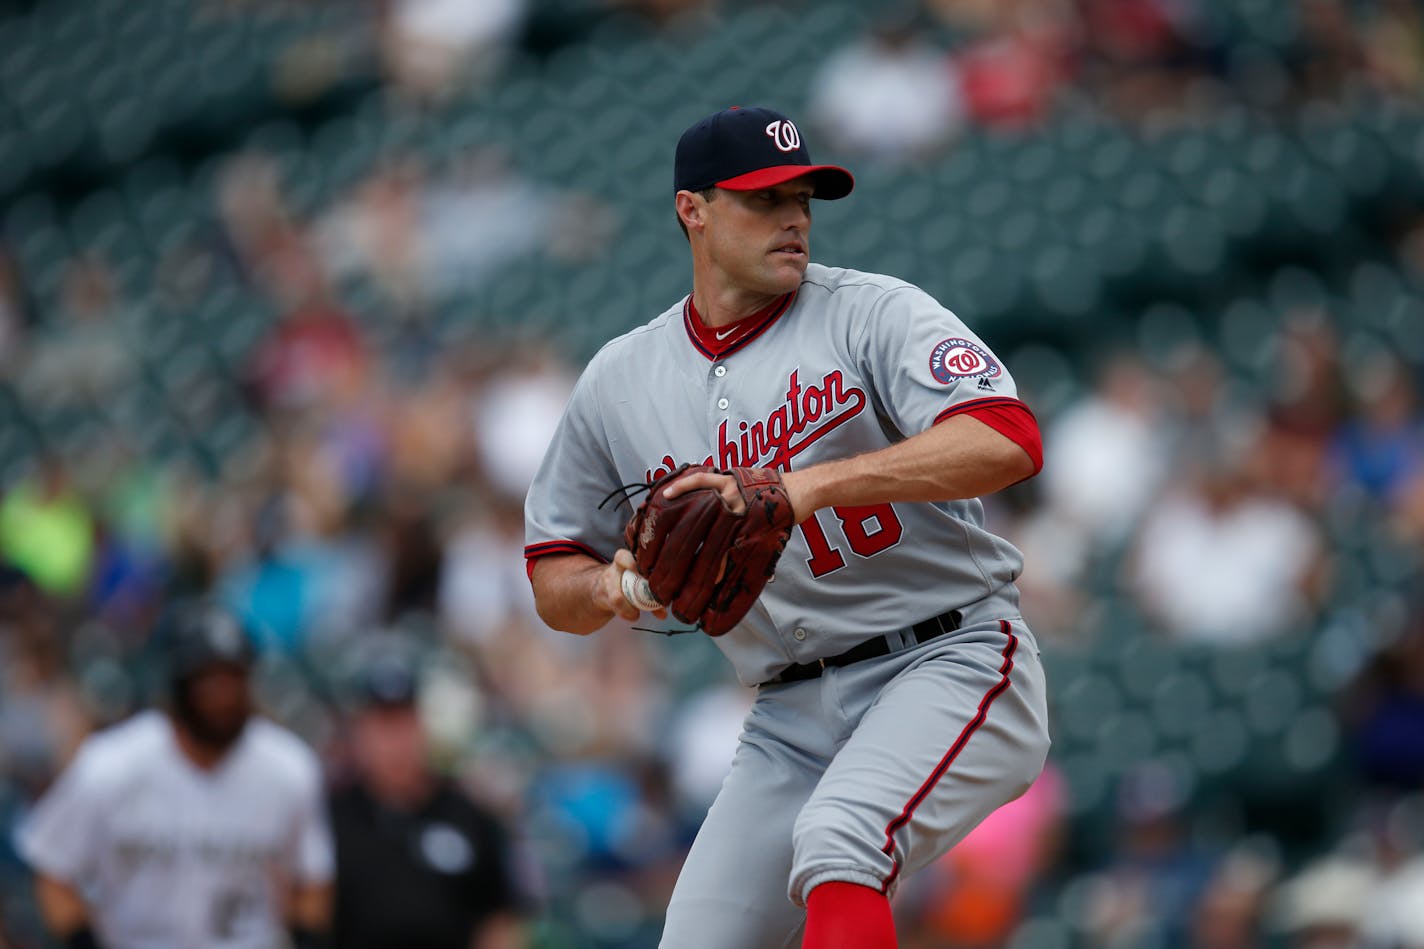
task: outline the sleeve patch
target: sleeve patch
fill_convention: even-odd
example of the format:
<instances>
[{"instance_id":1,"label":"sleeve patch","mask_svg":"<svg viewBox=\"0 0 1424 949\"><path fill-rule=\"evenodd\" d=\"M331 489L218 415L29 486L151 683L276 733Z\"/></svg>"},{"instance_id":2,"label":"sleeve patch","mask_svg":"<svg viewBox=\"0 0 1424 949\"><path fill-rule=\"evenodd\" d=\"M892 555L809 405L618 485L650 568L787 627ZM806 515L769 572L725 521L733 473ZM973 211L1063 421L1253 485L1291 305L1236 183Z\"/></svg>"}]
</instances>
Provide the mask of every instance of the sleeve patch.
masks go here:
<instances>
[{"instance_id":1,"label":"sleeve patch","mask_svg":"<svg viewBox=\"0 0 1424 949\"><path fill-rule=\"evenodd\" d=\"M1002 369L991 354L975 342L962 338L951 338L940 341L933 349L929 361L930 371L935 380L946 385L958 379L971 378L993 379L1001 375Z\"/></svg>"}]
</instances>

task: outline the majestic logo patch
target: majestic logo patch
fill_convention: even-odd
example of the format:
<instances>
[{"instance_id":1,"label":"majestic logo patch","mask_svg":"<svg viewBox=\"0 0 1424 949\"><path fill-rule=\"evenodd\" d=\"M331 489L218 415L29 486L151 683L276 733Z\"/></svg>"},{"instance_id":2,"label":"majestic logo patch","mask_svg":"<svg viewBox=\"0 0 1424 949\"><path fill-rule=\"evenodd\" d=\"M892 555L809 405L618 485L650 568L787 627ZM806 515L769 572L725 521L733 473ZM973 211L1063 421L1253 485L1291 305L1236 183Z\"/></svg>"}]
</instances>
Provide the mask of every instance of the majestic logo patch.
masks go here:
<instances>
[{"instance_id":1,"label":"majestic logo patch","mask_svg":"<svg viewBox=\"0 0 1424 949\"><path fill-rule=\"evenodd\" d=\"M972 341L961 338L951 338L942 341L935 346L929 360L930 370L935 380L946 385L957 379L979 377L985 379L997 378L1001 373L1001 368L990 354L982 347Z\"/></svg>"},{"instance_id":2,"label":"majestic logo patch","mask_svg":"<svg viewBox=\"0 0 1424 949\"><path fill-rule=\"evenodd\" d=\"M801 145L799 130L790 120L775 120L766 127L765 132L773 141L778 150L787 153L796 151Z\"/></svg>"}]
</instances>

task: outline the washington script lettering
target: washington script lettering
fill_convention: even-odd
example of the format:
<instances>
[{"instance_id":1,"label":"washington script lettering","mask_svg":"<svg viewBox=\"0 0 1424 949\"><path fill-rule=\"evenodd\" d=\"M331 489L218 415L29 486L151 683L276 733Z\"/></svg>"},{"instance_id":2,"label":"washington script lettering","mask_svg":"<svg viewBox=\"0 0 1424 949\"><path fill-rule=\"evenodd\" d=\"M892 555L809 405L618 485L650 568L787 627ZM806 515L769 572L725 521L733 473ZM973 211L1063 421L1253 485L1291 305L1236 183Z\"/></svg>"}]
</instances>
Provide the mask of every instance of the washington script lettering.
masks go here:
<instances>
[{"instance_id":1,"label":"washington script lettering","mask_svg":"<svg viewBox=\"0 0 1424 949\"><path fill-rule=\"evenodd\" d=\"M825 373L819 384L801 385L798 368L789 374L785 400L763 420L754 421L724 419L718 427L718 447L714 462L721 470L736 467L774 467L787 469L791 460L814 442L858 415L865 407L867 400L864 389L846 385L841 369ZM649 483L677 468L676 460L668 453L659 461L659 466L645 472ZM715 458L709 455L701 464L712 466Z\"/></svg>"}]
</instances>

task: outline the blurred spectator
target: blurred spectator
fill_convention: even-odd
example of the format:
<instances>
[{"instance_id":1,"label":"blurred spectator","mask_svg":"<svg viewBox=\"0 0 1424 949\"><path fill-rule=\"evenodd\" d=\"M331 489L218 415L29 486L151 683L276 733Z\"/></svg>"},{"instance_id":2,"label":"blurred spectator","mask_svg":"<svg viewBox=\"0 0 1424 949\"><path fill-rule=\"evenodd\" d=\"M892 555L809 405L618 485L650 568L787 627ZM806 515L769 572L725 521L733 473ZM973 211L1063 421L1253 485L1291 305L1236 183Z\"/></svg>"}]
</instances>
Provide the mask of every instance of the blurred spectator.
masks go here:
<instances>
[{"instance_id":1,"label":"blurred spectator","mask_svg":"<svg viewBox=\"0 0 1424 949\"><path fill-rule=\"evenodd\" d=\"M1349 408L1348 389L1340 361L1341 341L1330 316L1321 311L1306 309L1287 313L1279 342L1280 357L1274 362L1265 426L1258 454L1263 476L1274 492L1308 510L1319 509L1326 497L1328 451Z\"/></svg>"},{"instance_id":2,"label":"blurred spectator","mask_svg":"<svg viewBox=\"0 0 1424 949\"><path fill-rule=\"evenodd\" d=\"M243 279L251 286L263 291L285 308L292 308L309 301L316 278L316 265L306 240L282 191L282 183L276 161L268 155L254 151L234 155L223 163L216 178L214 196L223 249Z\"/></svg>"},{"instance_id":3,"label":"blurred spectator","mask_svg":"<svg viewBox=\"0 0 1424 949\"><path fill-rule=\"evenodd\" d=\"M1286 882L1275 895L1272 906L1273 928L1288 934L1293 949L1356 949L1359 945L1370 902L1378 884L1374 870L1363 860L1340 857L1330 857L1314 863Z\"/></svg>"},{"instance_id":4,"label":"blurred spectator","mask_svg":"<svg viewBox=\"0 0 1424 949\"><path fill-rule=\"evenodd\" d=\"M612 227L611 215L602 202L584 192L573 190L553 191L523 174L510 156L495 148L474 148L461 154L446 173L431 178L424 196L421 223L431 291L440 295L484 285L506 268L541 251L560 259L586 261L607 256Z\"/></svg>"},{"instance_id":5,"label":"blurred spectator","mask_svg":"<svg viewBox=\"0 0 1424 949\"><path fill-rule=\"evenodd\" d=\"M1273 495L1250 471L1252 446L1230 446L1214 458L1199 459L1199 467L1177 480L1145 515L1129 563L1133 589L1144 610L1176 637L1224 644L1249 643L1296 627L1312 618L1323 591L1324 550L1318 526L1295 507Z\"/></svg>"},{"instance_id":6,"label":"blurred spectator","mask_svg":"<svg viewBox=\"0 0 1424 949\"><path fill-rule=\"evenodd\" d=\"M235 617L206 603L180 605L156 636L164 652L170 699L166 712L150 710L89 738L22 828L20 848L35 870L38 902L47 925L65 944L128 946L150 941L169 945L276 944L288 929L298 949L314 945L328 923L332 859L321 799L319 765L309 749L284 728L253 715L248 676L253 659L251 644Z\"/></svg>"},{"instance_id":7,"label":"blurred spectator","mask_svg":"<svg viewBox=\"0 0 1424 949\"><path fill-rule=\"evenodd\" d=\"M1396 946L1413 949L1424 945L1424 915L1419 910L1424 904L1424 797L1415 788L1413 793L1366 797L1355 807L1356 833L1342 841L1341 850L1356 850L1369 857L1376 871L1376 887L1369 900L1369 910L1364 927L1367 944Z\"/></svg>"},{"instance_id":8,"label":"blurred spectator","mask_svg":"<svg viewBox=\"0 0 1424 949\"><path fill-rule=\"evenodd\" d=\"M573 388L573 376L567 366L546 347L530 345L507 355L503 365L486 380L471 406L481 466L493 486L512 500L522 500L550 442Z\"/></svg>"},{"instance_id":9,"label":"blurred spectator","mask_svg":"<svg viewBox=\"0 0 1424 949\"><path fill-rule=\"evenodd\" d=\"M0 501L0 556L29 575L40 588L53 595L72 598L82 593L89 580L94 555L95 537L93 519L84 501L73 488L69 471L60 458L50 455L42 459L37 473L9 490Z\"/></svg>"},{"instance_id":10,"label":"blurred spectator","mask_svg":"<svg viewBox=\"0 0 1424 949\"><path fill-rule=\"evenodd\" d=\"M651 922L654 934L661 928L661 917L695 829L683 826L672 804L666 769L658 759L632 756L581 760L571 758L546 769L529 789L532 819L552 838L545 843L551 864L573 864L581 876L594 882L588 892L603 895L604 905L581 899L570 922L579 934L624 933L624 939ZM623 939L602 937L599 941L617 944Z\"/></svg>"},{"instance_id":11,"label":"blurred spectator","mask_svg":"<svg viewBox=\"0 0 1424 949\"><path fill-rule=\"evenodd\" d=\"M1357 488L1381 505L1390 506L1401 501L1407 488L1424 472L1424 416L1420 413L1413 381L1409 369L1394 357L1387 357L1363 367L1352 379L1356 408L1341 424L1330 446L1330 459L1339 485Z\"/></svg>"},{"instance_id":12,"label":"blurred spectator","mask_svg":"<svg viewBox=\"0 0 1424 949\"><path fill-rule=\"evenodd\" d=\"M373 620L382 605L387 575L379 557L375 539L367 533L350 531L338 512L324 522L297 490L269 495L254 513L253 547L249 556L234 556L217 581L224 602L234 609L274 648L287 652L299 652L315 637L336 633Z\"/></svg>"},{"instance_id":13,"label":"blurred spectator","mask_svg":"<svg viewBox=\"0 0 1424 949\"><path fill-rule=\"evenodd\" d=\"M1353 78L1364 72L1365 58L1360 39L1360 32L1353 26L1351 13L1344 0L1303 0L1298 5L1300 34L1292 48L1289 63L1293 85L1301 98L1330 98L1345 92Z\"/></svg>"},{"instance_id":14,"label":"blurred spectator","mask_svg":"<svg viewBox=\"0 0 1424 949\"><path fill-rule=\"evenodd\" d=\"M390 622L407 613L434 613L442 583L443 553L437 532L436 517L429 499L410 490L402 490L399 485L390 487L381 507L380 521L376 528L383 561L381 571L385 577L384 601L380 609L380 619Z\"/></svg>"},{"instance_id":15,"label":"blurred spectator","mask_svg":"<svg viewBox=\"0 0 1424 949\"><path fill-rule=\"evenodd\" d=\"M442 624L452 637L467 644L487 643L502 632L538 627L537 614L522 560L523 540L523 504L495 499L477 509L472 505L448 517L439 573L440 585L437 596Z\"/></svg>"},{"instance_id":16,"label":"blurred spectator","mask_svg":"<svg viewBox=\"0 0 1424 949\"><path fill-rule=\"evenodd\" d=\"M420 100L438 100L471 83L490 80L503 63L525 19L528 0L482 0L476 4L463 0L394 0L388 6L389 12L382 39L385 65L394 86Z\"/></svg>"},{"instance_id":17,"label":"blurred spectator","mask_svg":"<svg viewBox=\"0 0 1424 949\"><path fill-rule=\"evenodd\" d=\"M68 677L57 607L22 571L0 565L0 786L12 781L28 801L39 795L62 765L69 760L91 725L76 684Z\"/></svg>"},{"instance_id":18,"label":"blurred spectator","mask_svg":"<svg viewBox=\"0 0 1424 949\"><path fill-rule=\"evenodd\" d=\"M947 54L929 43L918 31L912 9L904 6L895 12L881 13L868 34L829 56L813 81L810 115L836 148L893 164L927 158L961 132L965 116L957 79Z\"/></svg>"},{"instance_id":19,"label":"blurred spectator","mask_svg":"<svg viewBox=\"0 0 1424 949\"><path fill-rule=\"evenodd\" d=\"M421 225L426 186L425 170L415 156L401 156L391 160L358 183L347 200L336 202L316 225L315 242L329 272L338 279L351 275L363 275L373 279L389 299L409 309L422 303L429 286L429 250L425 245L427 237Z\"/></svg>"},{"instance_id":20,"label":"blurred spectator","mask_svg":"<svg viewBox=\"0 0 1424 949\"><path fill-rule=\"evenodd\" d=\"M1071 73L1069 49L1076 28L1068 4L1021 2L994 4L989 15L979 18L984 28L954 55L953 63L968 113L975 122L988 127L1020 128L1038 123L1045 118Z\"/></svg>"},{"instance_id":21,"label":"blurred spectator","mask_svg":"<svg viewBox=\"0 0 1424 949\"><path fill-rule=\"evenodd\" d=\"M1397 531L1400 537L1407 542L1419 543L1424 542L1424 474L1420 474L1410 483L1403 487L1390 527Z\"/></svg>"},{"instance_id":22,"label":"blurred spectator","mask_svg":"<svg viewBox=\"0 0 1424 949\"><path fill-rule=\"evenodd\" d=\"M1277 872L1276 860L1252 851L1246 843L1225 854L1208 882L1192 914L1190 925L1191 945L1214 949L1253 949L1261 945L1267 901Z\"/></svg>"},{"instance_id":23,"label":"blurred spectator","mask_svg":"<svg viewBox=\"0 0 1424 949\"><path fill-rule=\"evenodd\" d=\"M140 640L156 621L173 572L168 546L176 512L177 472L140 453L121 432L114 432L109 440L89 447L90 453L82 457L95 485L88 493L94 497L95 529L95 553L88 586L88 605L94 616L106 625L119 629L130 643Z\"/></svg>"},{"instance_id":24,"label":"blurred spectator","mask_svg":"<svg viewBox=\"0 0 1424 949\"><path fill-rule=\"evenodd\" d=\"M1154 761L1136 767L1124 776L1117 795L1115 849L1108 863L1092 880L1085 921L1090 946L1185 945L1191 910L1197 905L1212 875L1219 856L1194 844L1184 823L1188 813L1187 789L1178 775Z\"/></svg>"},{"instance_id":25,"label":"blurred spectator","mask_svg":"<svg viewBox=\"0 0 1424 949\"><path fill-rule=\"evenodd\" d=\"M1178 18L1189 14L1197 4L1178 0L1081 0L1084 81L1113 110L1127 117L1143 118L1156 109L1181 106L1181 94L1194 64Z\"/></svg>"},{"instance_id":26,"label":"blurred spectator","mask_svg":"<svg viewBox=\"0 0 1424 949\"><path fill-rule=\"evenodd\" d=\"M485 285L511 264L541 251L563 259L586 260L605 255L611 218L603 204L578 191L553 191L527 177L496 147L464 149L445 169L428 169L413 155L395 156L356 184L350 195L329 205L314 227L315 247L327 272L339 280L351 277L373 280L397 306L409 310L451 293Z\"/></svg>"},{"instance_id":27,"label":"blurred spectator","mask_svg":"<svg viewBox=\"0 0 1424 949\"><path fill-rule=\"evenodd\" d=\"M1166 473L1166 438L1161 423L1161 396L1159 388L1139 359L1125 354L1111 356L1099 371L1091 394L1063 410L1045 432L1045 457L1051 458L1040 478L1047 503L1056 514L1075 526L1096 548L1120 544L1155 497Z\"/></svg>"},{"instance_id":28,"label":"blurred spectator","mask_svg":"<svg viewBox=\"0 0 1424 949\"><path fill-rule=\"evenodd\" d=\"M1006 536L1025 556L1025 569L1019 581L1023 614L1029 622L1060 636L1074 629L1092 599L1089 591L1085 589L1095 552L1091 537L1069 513L1040 504L1032 507L1006 532Z\"/></svg>"},{"instance_id":29,"label":"blurred spectator","mask_svg":"<svg viewBox=\"0 0 1424 949\"><path fill-rule=\"evenodd\" d=\"M1424 81L1424 12L1414 0L1384 0L1371 6L1362 33L1364 53L1371 75L1386 88L1407 94L1420 88Z\"/></svg>"},{"instance_id":30,"label":"blurred spectator","mask_svg":"<svg viewBox=\"0 0 1424 949\"><path fill-rule=\"evenodd\" d=\"M1406 631L1373 656L1344 693L1343 709L1351 754L1365 781L1372 785L1405 789L1424 788L1424 605L1417 598Z\"/></svg>"},{"instance_id":31,"label":"blurred spectator","mask_svg":"<svg viewBox=\"0 0 1424 949\"><path fill-rule=\"evenodd\" d=\"M507 949L524 945L521 918L528 910L526 893L516 875L513 850L503 822L434 770L418 704L417 670L405 657L389 651L369 659L361 672L348 725L350 780L333 792L330 803L337 858L337 882L333 945L346 949Z\"/></svg>"},{"instance_id":32,"label":"blurred spectator","mask_svg":"<svg viewBox=\"0 0 1424 949\"><path fill-rule=\"evenodd\" d=\"M382 473L387 479L406 488L434 494L464 475L474 454L474 432L469 420L470 408L478 383L465 365L466 352L455 351L428 368L426 377L399 392L386 413L385 435L389 452L387 469Z\"/></svg>"},{"instance_id":33,"label":"blurred spectator","mask_svg":"<svg viewBox=\"0 0 1424 949\"><path fill-rule=\"evenodd\" d=\"M202 478L192 472L179 469L175 474L171 495L172 509L171 522L163 526L170 569L167 578L169 594L181 597L198 595L215 587L221 571L231 562L245 555L253 527L248 509L251 499L232 484ZM252 454L259 459L267 453L267 445L259 444L251 447Z\"/></svg>"},{"instance_id":34,"label":"blurred spectator","mask_svg":"<svg viewBox=\"0 0 1424 949\"><path fill-rule=\"evenodd\" d=\"M711 804L728 772L739 741L743 723L752 706L754 693L735 683L708 687L687 698L677 712L665 741L672 785L682 813L694 818L698 822Z\"/></svg>"},{"instance_id":35,"label":"blurred spectator","mask_svg":"<svg viewBox=\"0 0 1424 949\"><path fill-rule=\"evenodd\" d=\"M308 299L285 316L280 324L260 345L254 355L250 370L252 381L261 405L270 410L300 410L353 399L368 378L370 357L355 319L331 299L320 296Z\"/></svg>"},{"instance_id":36,"label":"blurred spectator","mask_svg":"<svg viewBox=\"0 0 1424 949\"><path fill-rule=\"evenodd\" d=\"M1296 935L1294 945L1332 949L1336 947L1375 946L1408 949L1424 946L1424 865L1424 798L1416 793L1405 797L1360 797L1350 817L1356 824L1333 851L1305 867L1297 876L1285 882L1276 893L1272 907L1276 926Z\"/></svg>"},{"instance_id":37,"label":"blurred spectator","mask_svg":"<svg viewBox=\"0 0 1424 949\"><path fill-rule=\"evenodd\" d=\"M28 337L19 380L22 391L39 405L102 404L130 381L137 371L136 353L142 352L142 343L132 325L132 316L120 298L109 265L98 255L85 255L66 263L56 308Z\"/></svg>"},{"instance_id":38,"label":"blurred spectator","mask_svg":"<svg viewBox=\"0 0 1424 949\"><path fill-rule=\"evenodd\" d=\"M1171 443L1168 453L1170 471L1181 471L1210 456L1223 441L1232 442L1260 436L1259 405L1231 379L1217 354L1197 343L1179 348L1168 357L1163 368L1166 384L1164 428Z\"/></svg>"}]
</instances>

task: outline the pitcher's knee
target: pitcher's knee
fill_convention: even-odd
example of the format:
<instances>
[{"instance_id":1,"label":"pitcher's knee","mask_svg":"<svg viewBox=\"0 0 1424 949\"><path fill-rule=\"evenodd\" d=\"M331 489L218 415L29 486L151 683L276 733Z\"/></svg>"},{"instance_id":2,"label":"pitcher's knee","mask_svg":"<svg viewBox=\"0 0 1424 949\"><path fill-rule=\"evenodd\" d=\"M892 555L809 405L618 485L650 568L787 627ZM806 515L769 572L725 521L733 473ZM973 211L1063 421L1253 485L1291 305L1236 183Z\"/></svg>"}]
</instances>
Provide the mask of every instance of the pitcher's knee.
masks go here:
<instances>
[{"instance_id":1,"label":"pitcher's knee","mask_svg":"<svg viewBox=\"0 0 1424 949\"><path fill-rule=\"evenodd\" d=\"M880 888L894 868L893 860L881 849L884 841L871 839L864 827L864 815L834 802L812 801L803 809L796 822L793 833L794 856L788 894L793 903L802 907L810 890L824 882L839 881Z\"/></svg>"}]
</instances>

